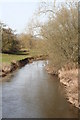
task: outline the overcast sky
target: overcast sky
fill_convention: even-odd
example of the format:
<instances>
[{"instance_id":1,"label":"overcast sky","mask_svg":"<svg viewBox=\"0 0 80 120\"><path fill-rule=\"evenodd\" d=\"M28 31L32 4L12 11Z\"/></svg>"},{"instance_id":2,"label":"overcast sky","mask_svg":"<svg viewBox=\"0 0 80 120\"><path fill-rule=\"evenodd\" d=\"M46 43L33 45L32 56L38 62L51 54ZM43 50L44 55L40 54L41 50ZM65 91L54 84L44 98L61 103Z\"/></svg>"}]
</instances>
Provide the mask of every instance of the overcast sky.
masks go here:
<instances>
[{"instance_id":1,"label":"overcast sky","mask_svg":"<svg viewBox=\"0 0 80 120\"><path fill-rule=\"evenodd\" d=\"M15 30L16 29L18 33L19 33L23 32L28 23L32 17L33 14L37 8L39 4L39 2L44 1L42 0L0 0L0 21L4 22L5 23L10 27ZM62 0L57 0L60 1L64 1ZM52 0L48 0L50 1ZM32 2L33 1L35 2Z\"/></svg>"},{"instance_id":2,"label":"overcast sky","mask_svg":"<svg viewBox=\"0 0 80 120\"><path fill-rule=\"evenodd\" d=\"M11 29L16 29L18 33L22 32L24 29L26 25L27 25L36 9L38 5L38 3L36 2L3 2L0 4L1 14L0 12L1 16L0 14L0 20L8 25L9 25L9 27L13 28Z\"/></svg>"}]
</instances>

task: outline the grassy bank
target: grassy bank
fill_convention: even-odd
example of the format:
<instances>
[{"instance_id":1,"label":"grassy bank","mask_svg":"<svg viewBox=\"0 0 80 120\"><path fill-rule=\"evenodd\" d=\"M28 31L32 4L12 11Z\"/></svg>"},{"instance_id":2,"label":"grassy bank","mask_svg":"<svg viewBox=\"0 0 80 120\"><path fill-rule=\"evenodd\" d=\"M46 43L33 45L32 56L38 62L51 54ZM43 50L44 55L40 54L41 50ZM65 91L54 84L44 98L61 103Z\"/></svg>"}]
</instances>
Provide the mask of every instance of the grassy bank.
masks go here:
<instances>
[{"instance_id":1,"label":"grassy bank","mask_svg":"<svg viewBox=\"0 0 80 120\"><path fill-rule=\"evenodd\" d=\"M29 55L19 55L7 54L2 54L2 62L5 63L3 62L7 63L11 63L11 61L15 60L15 61L23 59L29 57Z\"/></svg>"},{"instance_id":2,"label":"grassy bank","mask_svg":"<svg viewBox=\"0 0 80 120\"><path fill-rule=\"evenodd\" d=\"M15 60L15 61L24 59L28 57L33 57L41 55L41 52L37 50L30 50L28 54L26 53L28 52L21 52L21 55L20 53L16 55L17 54L3 54L5 53L1 54L0 55L0 63L2 60L2 63L5 63L10 64L11 62L11 61Z\"/></svg>"},{"instance_id":3,"label":"grassy bank","mask_svg":"<svg viewBox=\"0 0 80 120\"><path fill-rule=\"evenodd\" d=\"M0 76L4 77L8 75L6 74L10 74L8 73L12 72L18 68L23 66L27 64L32 62L34 58L34 60L39 60L46 59L46 56L41 54L42 53L37 51L36 53L36 50L30 50L32 51L24 52L26 51L22 52L22 51L18 53L14 54L0 54L0 56L1 60L0 58L1 65L0 63L0 68L1 72L0 70Z\"/></svg>"}]
</instances>

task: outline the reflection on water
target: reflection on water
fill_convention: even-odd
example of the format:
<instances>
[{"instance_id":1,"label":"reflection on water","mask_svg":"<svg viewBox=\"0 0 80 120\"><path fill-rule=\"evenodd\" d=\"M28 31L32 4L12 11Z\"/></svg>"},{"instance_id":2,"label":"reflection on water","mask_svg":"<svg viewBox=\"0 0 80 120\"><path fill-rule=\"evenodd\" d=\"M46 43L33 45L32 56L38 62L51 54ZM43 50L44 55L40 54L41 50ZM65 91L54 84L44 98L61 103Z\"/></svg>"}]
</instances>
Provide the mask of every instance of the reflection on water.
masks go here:
<instances>
[{"instance_id":1,"label":"reflection on water","mask_svg":"<svg viewBox=\"0 0 80 120\"><path fill-rule=\"evenodd\" d=\"M57 78L47 74L48 73L44 70L45 62L43 61L37 61L39 62L34 62L31 64L29 64L22 68L18 71L17 72L11 79L10 77L10 82L4 82L2 88L3 97L2 98L3 103L2 108L3 106L2 114L3 112L3 118L61 118L66 118L77 117L78 111L68 103L67 102L65 98L64 98L60 89L59 88L59 81Z\"/></svg>"}]
</instances>

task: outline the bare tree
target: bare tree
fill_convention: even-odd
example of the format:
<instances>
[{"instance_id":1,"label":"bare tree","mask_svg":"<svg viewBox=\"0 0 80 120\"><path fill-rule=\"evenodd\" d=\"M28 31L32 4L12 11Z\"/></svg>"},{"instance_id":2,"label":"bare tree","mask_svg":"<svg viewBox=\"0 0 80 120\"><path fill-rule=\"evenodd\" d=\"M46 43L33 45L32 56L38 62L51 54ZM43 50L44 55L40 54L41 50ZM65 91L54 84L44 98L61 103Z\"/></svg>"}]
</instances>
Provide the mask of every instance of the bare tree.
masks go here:
<instances>
[{"instance_id":1,"label":"bare tree","mask_svg":"<svg viewBox=\"0 0 80 120\"><path fill-rule=\"evenodd\" d=\"M45 12L44 10L44 12L42 12L42 7L41 9L41 13L45 14L43 13L46 12L46 13L47 15L47 12L50 12L51 12L51 14L53 10L55 14L50 17L49 18L47 22L43 24L41 31L41 35L42 35L45 40L46 38L47 44L47 48L49 52L49 57L53 64L55 64L55 65L60 67L60 66L66 62L71 61L77 61L78 59L78 3L76 2L68 2L61 4L59 8L60 9L58 9L54 11L54 9L54 7L52 10L47 7L47 11L45 9L44 7Z\"/></svg>"}]
</instances>

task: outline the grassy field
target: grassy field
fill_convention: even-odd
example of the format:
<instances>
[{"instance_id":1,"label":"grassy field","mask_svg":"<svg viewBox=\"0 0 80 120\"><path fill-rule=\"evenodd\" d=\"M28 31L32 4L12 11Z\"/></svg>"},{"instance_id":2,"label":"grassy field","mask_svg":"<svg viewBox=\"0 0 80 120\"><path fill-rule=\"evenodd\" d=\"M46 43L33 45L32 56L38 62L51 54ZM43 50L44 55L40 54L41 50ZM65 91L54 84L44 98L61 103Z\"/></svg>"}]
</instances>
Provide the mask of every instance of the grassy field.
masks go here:
<instances>
[{"instance_id":1,"label":"grassy field","mask_svg":"<svg viewBox=\"0 0 80 120\"><path fill-rule=\"evenodd\" d=\"M41 54L41 52L35 50L31 50L30 52L29 50L29 55L25 54L24 53L20 55L21 54L16 55L12 54L0 54L0 62L6 63L9 64L11 63L11 61L15 60L15 61L23 59L28 57L33 56L33 57Z\"/></svg>"},{"instance_id":2,"label":"grassy field","mask_svg":"<svg viewBox=\"0 0 80 120\"><path fill-rule=\"evenodd\" d=\"M18 55L6 54L2 54L2 62L5 62L9 63L14 60L16 61L19 60L29 57L29 55Z\"/></svg>"}]
</instances>

